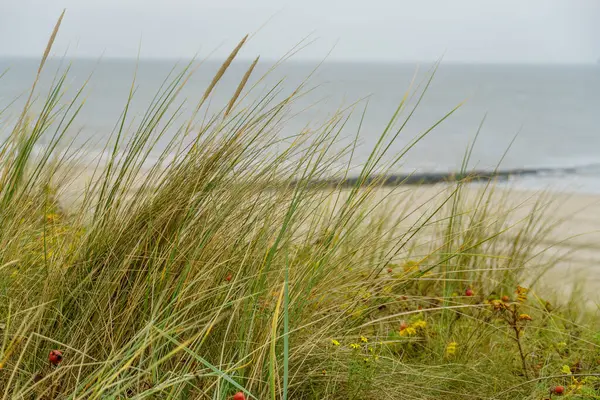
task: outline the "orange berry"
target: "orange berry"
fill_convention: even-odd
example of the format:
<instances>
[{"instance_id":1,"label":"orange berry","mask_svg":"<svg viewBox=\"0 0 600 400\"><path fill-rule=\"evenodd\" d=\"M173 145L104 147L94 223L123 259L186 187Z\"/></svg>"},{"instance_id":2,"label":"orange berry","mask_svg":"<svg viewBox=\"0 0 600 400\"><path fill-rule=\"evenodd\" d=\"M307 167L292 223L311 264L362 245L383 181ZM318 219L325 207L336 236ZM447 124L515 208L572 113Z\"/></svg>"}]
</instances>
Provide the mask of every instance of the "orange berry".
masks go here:
<instances>
[{"instance_id":1,"label":"orange berry","mask_svg":"<svg viewBox=\"0 0 600 400\"><path fill-rule=\"evenodd\" d=\"M51 350L48 357L50 363L55 366L59 365L63 360L63 356L61 351L59 350Z\"/></svg>"},{"instance_id":2,"label":"orange berry","mask_svg":"<svg viewBox=\"0 0 600 400\"><path fill-rule=\"evenodd\" d=\"M510 300L510 299L507 295L503 295L505 296L502 296L502 301L505 302L509 302Z\"/></svg>"},{"instance_id":3,"label":"orange berry","mask_svg":"<svg viewBox=\"0 0 600 400\"><path fill-rule=\"evenodd\" d=\"M562 395L563 394L565 390L564 386L560 386L560 385L553 388L553 392L558 395Z\"/></svg>"},{"instance_id":4,"label":"orange berry","mask_svg":"<svg viewBox=\"0 0 600 400\"><path fill-rule=\"evenodd\" d=\"M228 282L232 280L232 274L228 274L225 279L227 282L228 280Z\"/></svg>"},{"instance_id":5,"label":"orange berry","mask_svg":"<svg viewBox=\"0 0 600 400\"><path fill-rule=\"evenodd\" d=\"M402 322L401 320L400 327L400 331L402 331L408 328L408 326L409 326L407 322L403 320Z\"/></svg>"},{"instance_id":6,"label":"orange berry","mask_svg":"<svg viewBox=\"0 0 600 400\"><path fill-rule=\"evenodd\" d=\"M392 268L388 268L387 271L388 273L392 273L393 271L393 269Z\"/></svg>"}]
</instances>

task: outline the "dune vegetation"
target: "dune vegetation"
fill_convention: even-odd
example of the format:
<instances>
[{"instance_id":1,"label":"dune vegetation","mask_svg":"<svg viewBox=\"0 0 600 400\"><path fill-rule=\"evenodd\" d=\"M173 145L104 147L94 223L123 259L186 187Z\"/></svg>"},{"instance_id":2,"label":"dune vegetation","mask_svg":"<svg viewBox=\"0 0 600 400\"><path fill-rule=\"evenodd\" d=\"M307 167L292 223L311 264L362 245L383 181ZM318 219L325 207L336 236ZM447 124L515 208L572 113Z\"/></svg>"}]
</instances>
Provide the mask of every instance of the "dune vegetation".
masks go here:
<instances>
[{"instance_id":1,"label":"dune vegetation","mask_svg":"<svg viewBox=\"0 0 600 400\"><path fill-rule=\"evenodd\" d=\"M351 188L340 184L349 174L354 147L333 151L349 114L362 110L342 110L320 126L283 139L279 133L294 102L307 88L279 86L252 101L252 86L248 84L255 62L221 112L207 117L203 112L212 92L245 41L241 41L193 107L192 119L174 128L173 107L196 64L175 67L143 115L131 126L128 105L133 100L135 84L106 149L107 159L84 163L86 148L71 145L71 126L83 104L83 95L64 101L68 67L57 76L50 92L40 97L35 84L18 120L2 124L4 139L0 151L0 393L3 399L209 399L253 399L489 399L600 398L600 339L594 311L578 305L577 293L565 300L538 284L538 278L555 262L540 251L547 233L555 227L542 196L532 213L515 221L516 206L493 199L498 195L492 184L470 188L467 180L442 185L427 199L411 196L413 188L402 185L385 191L374 177L392 169L412 147L391 156L389 149L414 111L402 100ZM175 131L155 161L147 166L158 140ZM41 60L37 83L52 46L59 23ZM425 96L428 82L414 96ZM340 185L331 185L331 176L339 178Z\"/></svg>"}]
</instances>

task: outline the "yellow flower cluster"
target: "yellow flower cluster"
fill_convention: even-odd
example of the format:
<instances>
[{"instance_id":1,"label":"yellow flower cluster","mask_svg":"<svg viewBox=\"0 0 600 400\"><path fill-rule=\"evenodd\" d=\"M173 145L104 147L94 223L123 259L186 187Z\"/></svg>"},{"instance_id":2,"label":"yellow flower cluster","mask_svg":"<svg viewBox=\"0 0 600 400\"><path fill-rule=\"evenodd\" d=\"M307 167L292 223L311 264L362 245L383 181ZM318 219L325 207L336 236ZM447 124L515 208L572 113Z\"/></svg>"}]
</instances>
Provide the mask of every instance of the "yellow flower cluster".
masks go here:
<instances>
[{"instance_id":1,"label":"yellow flower cluster","mask_svg":"<svg viewBox=\"0 0 600 400\"><path fill-rule=\"evenodd\" d=\"M517 301L520 303L525 303L527 299L527 294L529 290L528 288L517 286L516 292L515 292L517 295Z\"/></svg>"},{"instance_id":2,"label":"yellow flower cluster","mask_svg":"<svg viewBox=\"0 0 600 400\"><path fill-rule=\"evenodd\" d=\"M453 342L448 343L446 349L446 356L449 357L455 355L457 349L458 343L453 341Z\"/></svg>"},{"instance_id":3,"label":"yellow flower cluster","mask_svg":"<svg viewBox=\"0 0 600 400\"><path fill-rule=\"evenodd\" d=\"M60 216L59 215L54 213L51 213L46 215L46 221L51 224L59 221Z\"/></svg>"},{"instance_id":4,"label":"yellow flower cluster","mask_svg":"<svg viewBox=\"0 0 600 400\"><path fill-rule=\"evenodd\" d=\"M492 300L488 303L496 310L502 310L502 309L507 307L505 303L503 301L499 300Z\"/></svg>"},{"instance_id":5,"label":"yellow flower cluster","mask_svg":"<svg viewBox=\"0 0 600 400\"><path fill-rule=\"evenodd\" d=\"M359 349L361 348L361 344L359 343L350 343L349 347L355 350ZM341 344L338 340L334 339L331 339L331 344L336 347L340 346ZM364 336L360 335L360 342L364 343L368 343L368 338ZM375 351L371 348L368 349L372 352Z\"/></svg>"},{"instance_id":6,"label":"yellow flower cluster","mask_svg":"<svg viewBox=\"0 0 600 400\"><path fill-rule=\"evenodd\" d=\"M418 320L412 324L413 327L417 329L423 329L427 326L426 321L422 320Z\"/></svg>"},{"instance_id":7,"label":"yellow flower cluster","mask_svg":"<svg viewBox=\"0 0 600 400\"><path fill-rule=\"evenodd\" d=\"M409 326L407 328L400 330L400 336L413 336L417 333L415 328Z\"/></svg>"},{"instance_id":8,"label":"yellow flower cluster","mask_svg":"<svg viewBox=\"0 0 600 400\"><path fill-rule=\"evenodd\" d=\"M401 337L402 336L412 336L416 335L418 330L422 330L426 328L427 323L423 320L418 320L416 321L410 325L401 327L399 332Z\"/></svg>"},{"instance_id":9,"label":"yellow flower cluster","mask_svg":"<svg viewBox=\"0 0 600 400\"><path fill-rule=\"evenodd\" d=\"M533 320L531 316L527 314L520 314L518 318L521 321L531 321Z\"/></svg>"}]
</instances>

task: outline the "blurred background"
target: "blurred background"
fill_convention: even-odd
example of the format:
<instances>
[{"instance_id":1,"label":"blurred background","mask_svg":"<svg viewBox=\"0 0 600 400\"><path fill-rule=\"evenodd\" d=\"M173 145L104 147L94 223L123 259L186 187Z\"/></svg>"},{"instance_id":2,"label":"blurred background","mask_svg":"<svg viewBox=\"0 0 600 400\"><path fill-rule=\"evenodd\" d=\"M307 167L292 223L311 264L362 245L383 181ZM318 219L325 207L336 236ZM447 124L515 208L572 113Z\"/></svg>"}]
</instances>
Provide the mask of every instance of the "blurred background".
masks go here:
<instances>
[{"instance_id":1,"label":"blurred background","mask_svg":"<svg viewBox=\"0 0 600 400\"><path fill-rule=\"evenodd\" d=\"M89 141L101 151L124 107L136 72L136 88L131 115L140 117L171 70L195 57L201 64L180 98L191 110L225 57L247 32L251 37L211 98L210 111L223 108L254 57L262 56L250 83L256 85L249 102L265 93L282 78L287 82L279 95L283 97L308 78L306 95L293 105L292 117L281 128L281 136L292 136L306 127L317 128L344 106L354 113L342 131L341 148L351 142L357 132L362 112L367 109L360 131L356 164L363 162L408 89L416 93L408 103L414 106L439 61L433 80L393 149L396 153L464 101L463 105L412 149L397 168L399 173L450 173L460 168L465 152L481 127L468 167L478 170L527 170L535 173L515 176L514 184L526 188L551 188L600 194L600 3L596 0L537 0L523 1L433 0L315 1L237 0L205 1L179 0L103 0L71 1L4 0L0 5L0 75L0 109L10 108L0 116L2 125L18 119L18 105L24 102L50 33L63 8L68 10L40 88L49 88L56 71L72 63L69 79L70 96L89 79L84 109L72 129L80 141ZM258 79L276 63L277 67L263 80Z\"/></svg>"}]
</instances>

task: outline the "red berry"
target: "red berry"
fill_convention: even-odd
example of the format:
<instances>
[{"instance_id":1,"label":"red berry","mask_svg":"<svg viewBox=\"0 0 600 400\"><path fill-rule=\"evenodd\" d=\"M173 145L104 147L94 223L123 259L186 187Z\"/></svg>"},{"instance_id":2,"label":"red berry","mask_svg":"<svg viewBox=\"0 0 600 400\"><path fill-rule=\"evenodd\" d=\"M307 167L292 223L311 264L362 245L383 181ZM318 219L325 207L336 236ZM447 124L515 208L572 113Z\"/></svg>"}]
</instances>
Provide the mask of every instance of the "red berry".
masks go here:
<instances>
[{"instance_id":1,"label":"red berry","mask_svg":"<svg viewBox=\"0 0 600 400\"><path fill-rule=\"evenodd\" d=\"M387 271L388 273L392 273L393 271L393 269L392 268L388 268Z\"/></svg>"},{"instance_id":2,"label":"red berry","mask_svg":"<svg viewBox=\"0 0 600 400\"><path fill-rule=\"evenodd\" d=\"M228 274L225 279L227 280L225 281L229 281L228 282L232 280L232 274Z\"/></svg>"},{"instance_id":3,"label":"red berry","mask_svg":"<svg viewBox=\"0 0 600 400\"><path fill-rule=\"evenodd\" d=\"M246 400L245 395L244 396L243 392L238 392L233 396L233 400Z\"/></svg>"},{"instance_id":4,"label":"red berry","mask_svg":"<svg viewBox=\"0 0 600 400\"><path fill-rule=\"evenodd\" d=\"M474 291L470 288L467 288L465 292L465 296L466 296L470 297L474 295Z\"/></svg>"},{"instance_id":5,"label":"red berry","mask_svg":"<svg viewBox=\"0 0 600 400\"><path fill-rule=\"evenodd\" d=\"M56 366L62 362L63 358L62 352L58 350L51 350L48 357L50 363L55 366Z\"/></svg>"},{"instance_id":6,"label":"red berry","mask_svg":"<svg viewBox=\"0 0 600 400\"><path fill-rule=\"evenodd\" d=\"M554 386L553 392L558 395L562 395L563 394L565 390L564 386L556 386L555 388Z\"/></svg>"},{"instance_id":7,"label":"red berry","mask_svg":"<svg viewBox=\"0 0 600 400\"><path fill-rule=\"evenodd\" d=\"M510 300L510 299L507 295L503 295L505 296L502 296L502 301L505 302L509 302Z\"/></svg>"},{"instance_id":8,"label":"red berry","mask_svg":"<svg viewBox=\"0 0 600 400\"><path fill-rule=\"evenodd\" d=\"M407 329L409 325L408 324L405 320L401 321L400 326L400 331Z\"/></svg>"}]
</instances>

